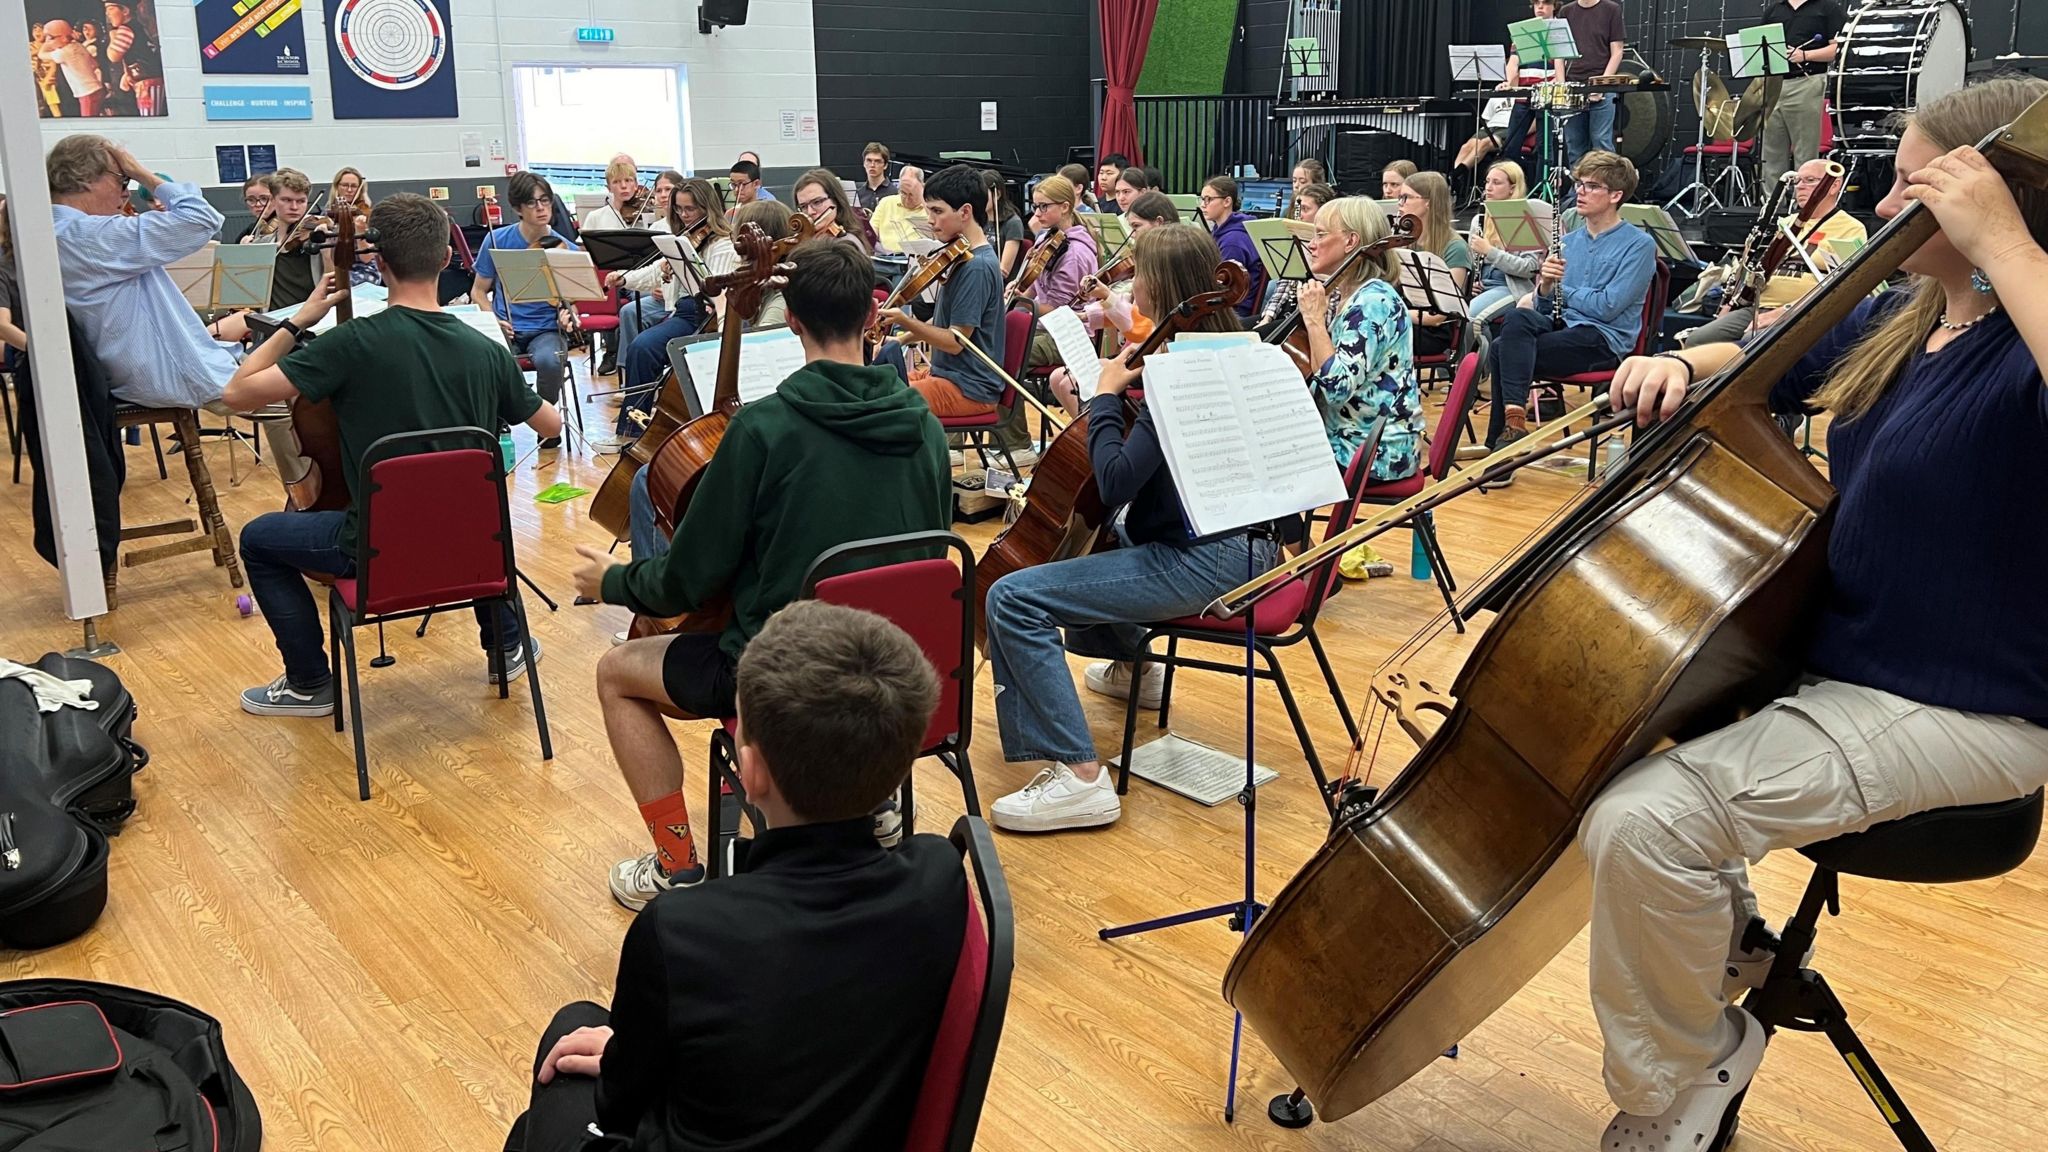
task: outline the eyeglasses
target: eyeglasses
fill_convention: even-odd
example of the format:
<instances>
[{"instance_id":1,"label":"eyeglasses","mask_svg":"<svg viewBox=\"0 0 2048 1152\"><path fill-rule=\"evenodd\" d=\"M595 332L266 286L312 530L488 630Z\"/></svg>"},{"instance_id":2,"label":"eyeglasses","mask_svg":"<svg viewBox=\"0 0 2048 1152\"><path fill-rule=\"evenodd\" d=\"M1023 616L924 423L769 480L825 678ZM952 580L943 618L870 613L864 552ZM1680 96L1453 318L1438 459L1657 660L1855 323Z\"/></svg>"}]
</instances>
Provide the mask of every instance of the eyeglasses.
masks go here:
<instances>
[{"instance_id":1,"label":"eyeglasses","mask_svg":"<svg viewBox=\"0 0 2048 1152\"><path fill-rule=\"evenodd\" d=\"M1613 190L1602 182L1587 180L1578 180L1574 182L1579 190L1596 194L1609 192Z\"/></svg>"},{"instance_id":2,"label":"eyeglasses","mask_svg":"<svg viewBox=\"0 0 2048 1152\"><path fill-rule=\"evenodd\" d=\"M1222 201L1227 201L1229 198L1225 196L1208 194L1199 195L1199 203L1205 204Z\"/></svg>"},{"instance_id":3,"label":"eyeglasses","mask_svg":"<svg viewBox=\"0 0 2048 1152\"><path fill-rule=\"evenodd\" d=\"M1817 176L1800 176L1795 178L1794 185L1816 185L1822 183L1825 177Z\"/></svg>"},{"instance_id":4,"label":"eyeglasses","mask_svg":"<svg viewBox=\"0 0 2048 1152\"><path fill-rule=\"evenodd\" d=\"M1052 211L1061 205L1056 204L1058 203L1033 201L1031 210L1035 213Z\"/></svg>"},{"instance_id":5,"label":"eyeglasses","mask_svg":"<svg viewBox=\"0 0 2048 1152\"><path fill-rule=\"evenodd\" d=\"M1409 191L1401 191L1396 194L1395 199L1398 202L1421 201L1425 200L1425 197Z\"/></svg>"},{"instance_id":6,"label":"eyeglasses","mask_svg":"<svg viewBox=\"0 0 2048 1152\"><path fill-rule=\"evenodd\" d=\"M799 201L798 207L807 214L814 214L832 205L830 197L820 196L807 200Z\"/></svg>"},{"instance_id":7,"label":"eyeglasses","mask_svg":"<svg viewBox=\"0 0 2048 1152\"><path fill-rule=\"evenodd\" d=\"M739 176L732 176L730 182L734 188L741 188L761 183L756 179L752 179Z\"/></svg>"}]
</instances>

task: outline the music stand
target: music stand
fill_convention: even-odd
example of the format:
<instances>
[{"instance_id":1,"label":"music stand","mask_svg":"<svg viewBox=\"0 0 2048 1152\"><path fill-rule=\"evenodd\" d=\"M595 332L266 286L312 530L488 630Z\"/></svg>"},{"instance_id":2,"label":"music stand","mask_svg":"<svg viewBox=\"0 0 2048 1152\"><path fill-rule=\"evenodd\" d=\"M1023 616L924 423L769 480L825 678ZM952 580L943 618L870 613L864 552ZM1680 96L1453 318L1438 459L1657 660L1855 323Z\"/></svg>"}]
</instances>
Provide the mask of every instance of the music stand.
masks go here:
<instances>
[{"instance_id":1,"label":"music stand","mask_svg":"<svg viewBox=\"0 0 2048 1152\"><path fill-rule=\"evenodd\" d=\"M207 313L245 309L268 309L276 260L278 244L225 245L210 241L206 246L165 266L180 291L197 310Z\"/></svg>"},{"instance_id":2,"label":"music stand","mask_svg":"<svg viewBox=\"0 0 2048 1152\"><path fill-rule=\"evenodd\" d=\"M1487 82L1498 84L1506 80L1506 50L1499 44L1449 45L1447 49L1452 72L1453 83L1469 82L1473 84L1475 124L1480 129L1486 128L1484 107L1488 96Z\"/></svg>"},{"instance_id":3,"label":"music stand","mask_svg":"<svg viewBox=\"0 0 2048 1152\"><path fill-rule=\"evenodd\" d=\"M650 263L657 258L655 236L667 234L649 229L613 229L609 230L585 230L581 233L583 246L595 267L603 271L633 271Z\"/></svg>"},{"instance_id":4,"label":"music stand","mask_svg":"<svg viewBox=\"0 0 2048 1152\"><path fill-rule=\"evenodd\" d=\"M1697 266L1703 263L1693 249L1677 223L1664 206L1652 204L1622 204L1620 210L1621 217L1651 233L1657 244L1659 254L1671 262Z\"/></svg>"},{"instance_id":5,"label":"music stand","mask_svg":"<svg viewBox=\"0 0 2048 1152\"><path fill-rule=\"evenodd\" d=\"M1511 23L1508 27L1517 58L1522 63L1552 64L1578 59L1580 54L1568 23L1560 18L1532 18ZM1562 201L1561 189L1555 183L1559 170L1565 167L1565 142L1562 127L1552 107L1541 103L1536 109L1541 115L1545 133L1538 152L1547 152L1554 141L1558 154L1558 164L1549 167L1531 194L1555 202Z\"/></svg>"},{"instance_id":6,"label":"music stand","mask_svg":"<svg viewBox=\"0 0 2048 1152\"><path fill-rule=\"evenodd\" d=\"M1306 243L1313 238L1314 227L1306 222L1277 217L1247 221L1246 228L1270 281L1306 281L1311 274L1307 258Z\"/></svg>"},{"instance_id":7,"label":"music stand","mask_svg":"<svg viewBox=\"0 0 2048 1152\"><path fill-rule=\"evenodd\" d=\"M1499 237L1499 246L1513 253L1547 252L1549 243L1549 229L1554 226L1555 219L1551 206L1541 200L1512 199L1484 202L1484 211Z\"/></svg>"},{"instance_id":8,"label":"music stand","mask_svg":"<svg viewBox=\"0 0 2048 1152\"><path fill-rule=\"evenodd\" d=\"M1704 164L1707 139L1707 95L1709 71L1716 49L1708 45L1715 37L1699 37L1700 61L1694 84L1697 119L1694 179L1665 202L1665 208L1672 208L1690 194L1694 197L1690 207L1682 209L1691 219L1703 216L1709 209L1722 207L1721 202L1704 179ZM1731 137L1730 164L1735 162L1735 146Z\"/></svg>"},{"instance_id":9,"label":"music stand","mask_svg":"<svg viewBox=\"0 0 2048 1152\"><path fill-rule=\"evenodd\" d=\"M560 247L493 250L493 261L500 298L506 302L508 317L512 303L546 303L557 311L578 301L606 299L607 293L588 252ZM594 452L583 429L573 366L567 359L565 350L564 366L568 395L576 419L564 421L563 434ZM531 455L539 453L538 441Z\"/></svg>"}]
</instances>

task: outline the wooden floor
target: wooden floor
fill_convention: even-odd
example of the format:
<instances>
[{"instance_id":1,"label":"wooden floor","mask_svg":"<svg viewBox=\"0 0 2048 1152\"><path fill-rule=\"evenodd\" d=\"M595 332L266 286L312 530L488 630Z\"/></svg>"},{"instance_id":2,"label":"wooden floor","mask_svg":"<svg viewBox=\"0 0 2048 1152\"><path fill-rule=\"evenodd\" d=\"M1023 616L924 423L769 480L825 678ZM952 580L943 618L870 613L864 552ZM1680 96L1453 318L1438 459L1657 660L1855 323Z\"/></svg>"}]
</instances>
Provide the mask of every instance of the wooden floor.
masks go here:
<instances>
[{"instance_id":1,"label":"wooden floor","mask_svg":"<svg viewBox=\"0 0 2048 1152\"><path fill-rule=\"evenodd\" d=\"M513 503L524 569L563 604L556 614L532 605L557 758L541 761L525 692L497 700L466 619L439 619L424 640L389 629L395 667L364 671L375 799L356 802L350 746L325 721L254 718L238 710L237 692L275 676L279 662L261 618L239 619L225 574L197 555L123 572L120 608L101 626L142 709L137 734L155 756L136 784L141 808L113 848L110 908L93 932L62 949L0 957L4 976L68 975L140 985L188 1000L225 1021L230 1051L260 1100L271 1149L494 1150L523 1102L536 1034L561 1003L608 996L627 915L609 901L603 873L614 860L644 850L642 829L608 752L593 691L593 665L625 618L617 610L570 607L573 545L606 543L581 501L547 507L530 496L559 477L595 489L609 461L566 460L558 467L518 473ZM1263 1102L1291 1084L1255 1036L1246 1041L1236 1125L1222 1122L1231 1017L1217 990L1235 938L1214 922L1105 945L1097 928L1231 899L1240 874L1239 807L1207 809L1136 781L1119 825L1095 833L999 840L1018 915L1015 991L980 1134L983 1149L1368 1149L1377 1152L1586 1152L1608 1118L1596 1030L1586 1003L1584 936L1461 1048L1380 1103L1339 1123L1290 1134L1267 1124ZM1825 926L1817 961L1851 1006L1872 1047L1944 1150L2047 1148L2048 872L2039 859L2002 880L1933 890L1846 881L1844 917ZM1789 1034L1775 1042L1746 1109L1737 1149L1822 1151L1889 1147L1886 1130L1824 1039ZM1408 536L1397 532L1381 545L1402 573L1343 591L1324 616L1324 634L1354 703L1381 661L1441 608L1433 586L1407 577ZM29 548L28 488L0 484L0 653L20 659L78 643L79 627L64 620L55 577ZM1271 690L1260 689L1259 754L1281 777L1262 791L1259 874L1268 899L1321 842L1326 821ZM1578 489L1564 476L1530 474L1509 490L1467 497L1439 517L1454 571L1469 583ZM1242 740L1242 689L1238 680L1187 673L1177 682L1176 730L1228 749ZM146 447L129 449L129 522L171 514L189 494L180 469L161 482ZM972 749L984 799L1015 789L1037 766L1002 764L984 676ZM1323 757L1340 764L1347 746L1333 706L1305 654L1287 661ZM233 525L279 505L275 476L259 471L232 489L227 448L209 455ZM944 830L961 809L957 787L929 761L918 768L922 828ZM1765 903L1781 916L1804 877L1793 858L1759 868ZM1088 700L1101 747L1120 738L1121 705ZM694 782L702 778L703 725L680 733ZM1383 780L1410 751L1391 731L1381 754ZM1429 660L1454 670L1456 645Z\"/></svg>"}]
</instances>

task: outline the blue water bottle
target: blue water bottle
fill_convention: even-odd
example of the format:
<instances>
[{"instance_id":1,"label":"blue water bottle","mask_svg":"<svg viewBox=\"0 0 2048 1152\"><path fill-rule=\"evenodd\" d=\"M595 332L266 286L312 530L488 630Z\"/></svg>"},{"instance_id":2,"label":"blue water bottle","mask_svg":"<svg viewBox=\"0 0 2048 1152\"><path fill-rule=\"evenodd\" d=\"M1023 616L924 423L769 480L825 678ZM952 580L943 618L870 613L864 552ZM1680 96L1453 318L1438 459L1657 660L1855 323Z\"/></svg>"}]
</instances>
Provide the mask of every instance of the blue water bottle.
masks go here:
<instances>
[{"instance_id":1,"label":"blue water bottle","mask_svg":"<svg viewBox=\"0 0 2048 1152\"><path fill-rule=\"evenodd\" d=\"M509 430L501 433L499 443L504 470L509 473L513 468L516 457L515 445Z\"/></svg>"},{"instance_id":2,"label":"blue water bottle","mask_svg":"<svg viewBox=\"0 0 2048 1152\"><path fill-rule=\"evenodd\" d=\"M1433 576L1429 553L1424 541L1423 526L1430 523L1428 510L1417 514L1418 518L1412 535L1411 564L1411 578L1418 580L1430 580Z\"/></svg>"}]
</instances>

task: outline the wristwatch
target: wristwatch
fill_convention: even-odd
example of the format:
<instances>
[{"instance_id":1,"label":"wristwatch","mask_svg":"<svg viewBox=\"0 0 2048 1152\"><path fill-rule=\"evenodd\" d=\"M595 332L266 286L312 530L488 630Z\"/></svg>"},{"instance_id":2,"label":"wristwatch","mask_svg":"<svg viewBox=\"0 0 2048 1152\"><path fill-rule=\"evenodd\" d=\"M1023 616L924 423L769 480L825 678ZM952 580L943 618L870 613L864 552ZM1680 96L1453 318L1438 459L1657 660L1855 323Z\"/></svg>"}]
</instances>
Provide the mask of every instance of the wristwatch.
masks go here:
<instances>
[{"instance_id":1,"label":"wristwatch","mask_svg":"<svg viewBox=\"0 0 2048 1152\"><path fill-rule=\"evenodd\" d=\"M290 334L295 344L302 341L305 331L291 319L285 319L278 322L278 330L286 332Z\"/></svg>"}]
</instances>

